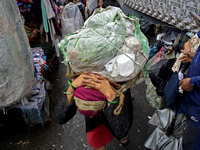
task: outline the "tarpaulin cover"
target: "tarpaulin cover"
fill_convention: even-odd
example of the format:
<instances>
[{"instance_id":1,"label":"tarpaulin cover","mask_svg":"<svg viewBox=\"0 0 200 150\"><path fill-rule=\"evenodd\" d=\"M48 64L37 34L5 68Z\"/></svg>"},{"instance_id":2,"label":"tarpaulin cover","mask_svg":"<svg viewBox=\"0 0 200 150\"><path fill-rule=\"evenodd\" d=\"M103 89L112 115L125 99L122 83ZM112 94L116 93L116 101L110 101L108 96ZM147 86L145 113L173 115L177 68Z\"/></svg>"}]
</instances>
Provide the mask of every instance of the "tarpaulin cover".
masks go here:
<instances>
[{"instance_id":1,"label":"tarpaulin cover","mask_svg":"<svg viewBox=\"0 0 200 150\"><path fill-rule=\"evenodd\" d=\"M34 71L33 60L30 48L28 41L20 15L19 8L18 8L15 0L1 0L0 3L0 59L1 63L0 68L0 108L8 106L19 101L26 96L32 93L34 82Z\"/></svg>"},{"instance_id":2,"label":"tarpaulin cover","mask_svg":"<svg viewBox=\"0 0 200 150\"><path fill-rule=\"evenodd\" d=\"M78 30L79 30L83 27L84 23L84 20L78 6L76 4L71 3L67 4L64 8L61 16L62 32L62 38L63 38L69 34L69 33L73 33Z\"/></svg>"}]
</instances>

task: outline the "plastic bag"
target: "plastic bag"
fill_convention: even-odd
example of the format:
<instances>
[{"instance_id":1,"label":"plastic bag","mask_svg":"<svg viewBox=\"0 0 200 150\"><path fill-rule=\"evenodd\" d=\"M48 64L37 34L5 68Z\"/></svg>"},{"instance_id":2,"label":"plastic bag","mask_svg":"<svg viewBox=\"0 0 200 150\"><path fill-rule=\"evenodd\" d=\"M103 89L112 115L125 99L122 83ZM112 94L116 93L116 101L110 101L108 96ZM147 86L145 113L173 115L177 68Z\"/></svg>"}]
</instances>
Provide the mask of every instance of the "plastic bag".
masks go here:
<instances>
[{"instance_id":1,"label":"plastic bag","mask_svg":"<svg viewBox=\"0 0 200 150\"><path fill-rule=\"evenodd\" d=\"M155 36L155 33L156 25L151 22L146 21L145 19L141 17L140 22L140 28L142 32L146 35Z\"/></svg>"},{"instance_id":2,"label":"plastic bag","mask_svg":"<svg viewBox=\"0 0 200 150\"><path fill-rule=\"evenodd\" d=\"M32 93L34 82L35 84L33 59L28 40L22 22L20 13L15 0L1 0L0 3L0 58L1 62L0 69L0 109L4 107L10 106L10 105L19 101L28 95Z\"/></svg>"},{"instance_id":3,"label":"plastic bag","mask_svg":"<svg viewBox=\"0 0 200 150\"><path fill-rule=\"evenodd\" d=\"M157 43L155 42L153 48L152 46L150 50L149 59L150 59L158 52Z\"/></svg>"},{"instance_id":4,"label":"plastic bag","mask_svg":"<svg viewBox=\"0 0 200 150\"><path fill-rule=\"evenodd\" d=\"M117 54L118 50L122 45L124 41L126 34L126 28L124 24L120 19L121 18L120 13L120 9L114 9L100 10L97 14L98 9L96 9L93 16L89 18L85 24L85 26L81 31L74 35L70 36L66 39L64 40L68 42L69 43L65 43L63 51L67 50L67 56L69 60L70 58L72 68L74 72L84 72L85 70L92 71L99 71L103 69L105 64L110 60Z\"/></svg>"},{"instance_id":5,"label":"plastic bag","mask_svg":"<svg viewBox=\"0 0 200 150\"><path fill-rule=\"evenodd\" d=\"M164 94L164 89L166 85L166 84L170 79L173 73L173 70L172 72L171 68L173 65L175 61L175 59L162 59L149 69L149 76L153 84L156 88L156 91L158 95L163 96Z\"/></svg>"},{"instance_id":6,"label":"plastic bag","mask_svg":"<svg viewBox=\"0 0 200 150\"><path fill-rule=\"evenodd\" d=\"M165 108L166 104L165 106L165 102L163 98L156 93L156 88L152 83L148 75L147 78L146 77L145 82L147 86L146 92L146 96L147 100L153 108L160 109Z\"/></svg>"},{"instance_id":7,"label":"plastic bag","mask_svg":"<svg viewBox=\"0 0 200 150\"><path fill-rule=\"evenodd\" d=\"M166 59L166 57L163 52L162 52L164 47L162 47L159 52L155 55L148 61L147 65L146 65L148 70L155 64L159 61L163 59Z\"/></svg>"},{"instance_id":8,"label":"plastic bag","mask_svg":"<svg viewBox=\"0 0 200 150\"><path fill-rule=\"evenodd\" d=\"M84 26L82 30L79 30L77 34L70 35L60 42L60 46L59 46L65 57L65 62L69 61L70 66L75 73L80 73L86 71L90 71L94 73L100 74L112 81L119 82L127 81L133 79L144 67L146 63L148 58L149 50L148 40L140 30L138 20L137 18L130 18L125 15L119 8L113 7L108 7L105 9L96 9L92 16L86 21ZM117 62L117 57L122 54L125 55L124 59L127 59L126 62L132 61L134 64L133 69L135 70L131 73L128 73L129 75L122 76L119 72L123 72L119 68L117 69L113 70L116 74L116 70L119 74L113 75L112 71L107 71L104 66L112 59L115 58L115 62L114 60L113 63ZM126 54L126 53L135 55L135 59L133 59ZM126 34L127 28L129 28L133 34ZM112 66L118 66L116 64Z\"/></svg>"},{"instance_id":9,"label":"plastic bag","mask_svg":"<svg viewBox=\"0 0 200 150\"><path fill-rule=\"evenodd\" d=\"M62 38L63 38L69 34L69 33L73 33L82 28L84 24L84 20L78 6L76 4L70 3L66 5L63 11L61 16L62 32Z\"/></svg>"},{"instance_id":10,"label":"plastic bag","mask_svg":"<svg viewBox=\"0 0 200 150\"><path fill-rule=\"evenodd\" d=\"M107 71L111 73L110 75L111 77L115 77L119 75L123 76L127 76L131 75L132 72L133 74L134 68L134 63L131 59L127 59L127 55L134 60L135 60L135 55L133 54L128 54L128 53L125 55L123 54L118 56L110 61L105 65Z\"/></svg>"},{"instance_id":11,"label":"plastic bag","mask_svg":"<svg viewBox=\"0 0 200 150\"><path fill-rule=\"evenodd\" d=\"M173 45L173 42L176 38L178 34L179 32L180 34L180 30L179 29L169 28L166 34L163 38L162 41L165 43L172 43Z\"/></svg>"}]
</instances>

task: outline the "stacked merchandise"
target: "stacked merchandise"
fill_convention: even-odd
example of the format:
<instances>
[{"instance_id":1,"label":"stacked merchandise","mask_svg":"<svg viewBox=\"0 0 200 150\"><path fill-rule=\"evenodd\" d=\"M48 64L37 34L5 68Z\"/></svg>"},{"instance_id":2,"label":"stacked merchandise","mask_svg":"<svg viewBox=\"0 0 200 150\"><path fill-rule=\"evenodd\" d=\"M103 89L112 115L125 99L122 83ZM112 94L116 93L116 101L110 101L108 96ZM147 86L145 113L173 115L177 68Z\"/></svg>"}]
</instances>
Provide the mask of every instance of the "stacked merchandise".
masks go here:
<instances>
[{"instance_id":1,"label":"stacked merchandise","mask_svg":"<svg viewBox=\"0 0 200 150\"><path fill-rule=\"evenodd\" d=\"M200 44L199 32L195 34L186 30L181 30L170 28L165 33L157 34L157 40L153 47L151 48L150 52L151 56L146 66L148 70L148 76L146 80L147 87L146 94L147 99L151 105L153 107L157 109L154 114L149 121L149 131L150 136L146 141L144 146L149 149L155 150L160 149L166 150L171 149L177 150L188 149L194 149L192 145L199 140L192 134L187 134L187 132L191 132L196 126L195 122L198 122L198 119L194 119L199 113L199 106L194 103L189 106L189 101L195 101L191 98L186 101L188 95L195 91L190 91L184 88L180 83L187 79L191 78L190 73L193 63L192 59L197 61L199 57L191 57L191 62L190 60L184 61L180 58L187 53L198 53L198 48ZM193 120L195 126L189 126ZM186 148L187 143L191 148ZM197 74L193 74L194 76ZM195 107L197 108L195 111Z\"/></svg>"},{"instance_id":2,"label":"stacked merchandise","mask_svg":"<svg viewBox=\"0 0 200 150\"><path fill-rule=\"evenodd\" d=\"M165 101L163 97L164 93L164 90L167 83L171 77L175 69L171 69L175 62L175 58L179 58L178 57L181 51L179 51L184 49L184 45L189 39L193 37L194 33L190 32L186 30L180 31L182 30L172 28L168 28L165 33L161 33L157 35L156 41L152 47L150 49L150 56L146 66L147 66L148 72L147 79L146 77L145 81L147 85L146 96L148 101L151 105L153 107L158 109L167 107L166 106ZM175 65L173 68L176 67Z\"/></svg>"},{"instance_id":3,"label":"stacked merchandise","mask_svg":"<svg viewBox=\"0 0 200 150\"><path fill-rule=\"evenodd\" d=\"M59 26L57 21L57 17L59 13L53 0L18 0L17 3L19 9L22 17L24 19L26 19L26 17L33 16L34 20L36 21L37 27L41 31L40 34L41 34L43 38L45 38L47 43L52 43L52 45L55 49L57 56L58 58L60 55L60 53L58 48L57 45L59 42L59 41L56 35L59 34L61 34ZM56 56L50 56L53 58L49 58L47 59L52 59ZM44 46L43 48L46 52L47 50L44 49ZM24 22L26 20L23 20L23 24Z\"/></svg>"},{"instance_id":4,"label":"stacked merchandise","mask_svg":"<svg viewBox=\"0 0 200 150\"><path fill-rule=\"evenodd\" d=\"M12 107L15 107L21 112L24 119L29 126L31 126L38 123L41 123L44 128L43 123L43 122L48 120L49 118L49 99L48 94L45 89L45 83L44 78L42 74L42 69L43 67L45 71L48 67L46 64L46 57L43 50L40 48L35 48L31 49L33 57L35 68L35 75L36 83L33 89L33 93L28 96L22 100L20 104L17 104Z\"/></svg>"},{"instance_id":5,"label":"stacked merchandise","mask_svg":"<svg viewBox=\"0 0 200 150\"><path fill-rule=\"evenodd\" d=\"M149 51L149 47L147 38L143 34L140 30L138 19L133 16L128 18L119 8L110 6L105 9L96 9L92 16L86 21L83 28L76 33L70 34L63 39L59 44L59 46L64 55L66 64L76 73L81 73L85 71L89 71L95 73L100 74L112 81L117 82L123 82L130 83L131 80L136 79L143 69L148 59Z\"/></svg>"},{"instance_id":6,"label":"stacked merchandise","mask_svg":"<svg viewBox=\"0 0 200 150\"><path fill-rule=\"evenodd\" d=\"M27 1L29 0L18 0L17 4L19 8L21 13L24 13L32 11L31 10L31 4Z\"/></svg>"},{"instance_id":7,"label":"stacked merchandise","mask_svg":"<svg viewBox=\"0 0 200 150\"><path fill-rule=\"evenodd\" d=\"M31 51L22 21L18 7L15 0L0 0L0 8L1 12L0 19L0 42L1 40L0 49L0 57L2 61L0 68L0 109L6 110L4 109L11 106L19 108L20 112L23 112L24 117L28 124L31 125L37 123L42 123L49 118L49 102L47 94L44 88L45 84L44 83L43 77L40 72L41 64L43 69L47 68L49 66L45 66L45 56L43 50L36 48ZM37 72L37 85L35 82L34 72ZM37 71L34 71L34 62L35 60L35 67ZM35 58L33 62L33 57ZM37 63L39 59L39 64ZM18 103L21 102L21 104Z\"/></svg>"}]
</instances>

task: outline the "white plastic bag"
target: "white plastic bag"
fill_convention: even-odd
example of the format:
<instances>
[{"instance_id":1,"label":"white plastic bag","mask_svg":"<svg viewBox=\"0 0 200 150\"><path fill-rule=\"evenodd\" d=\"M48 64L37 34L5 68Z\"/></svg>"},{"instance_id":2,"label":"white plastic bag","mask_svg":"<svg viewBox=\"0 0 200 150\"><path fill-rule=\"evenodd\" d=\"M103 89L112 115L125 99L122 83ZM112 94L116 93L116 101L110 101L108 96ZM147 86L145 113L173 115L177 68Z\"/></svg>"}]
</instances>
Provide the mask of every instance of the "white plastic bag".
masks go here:
<instances>
[{"instance_id":1,"label":"white plastic bag","mask_svg":"<svg viewBox=\"0 0 200 150\"><path fill-rule=\"evenodd\" d=\"M61 17L62 31L62 38L63 38L69 34L69 33L73 33L82 28L84 24L84 20L80 11L77 5L72 3L68 3L70 4L67 4L63 10Z\"/></svg>"},{"instance_id":2,"label":"white plastic bag","mask_svg":"<svg viewBox=\"0 0 200 150\"><path fill-rule=\"evenodd\" d=\"M110 61L105 65L107 71L110 73L111 77L115 77L119 75L123 76L124 77L129 76L132 72L133 74L134 68L134 62L131 60L135 60L135 56L134 54L130 54L126 53L126 54L125 56L124 54L117 56ZM131 58L128 58L126 55L127 55Z\"/></svg>"}]
</instances>

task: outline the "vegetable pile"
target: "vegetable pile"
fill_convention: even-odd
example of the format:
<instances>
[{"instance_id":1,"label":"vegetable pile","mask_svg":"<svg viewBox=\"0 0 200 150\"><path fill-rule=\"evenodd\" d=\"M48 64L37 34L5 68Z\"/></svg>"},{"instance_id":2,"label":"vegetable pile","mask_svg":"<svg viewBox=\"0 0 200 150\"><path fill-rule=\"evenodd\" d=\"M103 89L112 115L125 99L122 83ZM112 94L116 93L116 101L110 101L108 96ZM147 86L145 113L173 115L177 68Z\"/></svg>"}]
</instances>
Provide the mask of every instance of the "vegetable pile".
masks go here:
<instances>
[{"instance_id":1,"label":"vegetable pile","mask_svg":"<svg viewBox=\"0 0 200 150\"><path fill-rule=\"evenodd\" d=\"M82 72L86 70L93 71L99 71L103 69L105 64L110 60L116 55L118 51L116 48L118 48L119 49L122 45L125 39L126 35L126 27L124 23L120 20L119 9L115 9L114 12L111 8L110 10L104 11L101 12L93 16L89 19L85 28L78 33L72 36L69 36L69 38L66 37L64 41L61 41L61 48L65 52L67 52L67 57L70 61L72 65L74 70L77 70L74 72Z\"/></svg>"},{"instance_id":2,"label":"vegetable pile","mask_svg":"<svg viewBox=\"0 0 200 150\"><path fill-rule=\"evenodd\" d=\"M148 45L148 41L139 28L138 18L130 18L122 13L121 9L114 7L108 7L105 9L96 9L94 13L85 23L83 28L75 33L70 34L63 39L60 43L59 47L64 55L65 60L66 64L70 63L70 66L75 73L81 73L85 71L89 71L94 72L101 74L110 79L118 81L126 81L131 79L139 73L145 65L148 58L149 49ZM112 67L110 72L105 69L106 64L111 60L116 58L120 55L125 55L129 61L123 61L127 63L131 60L133 63L133 65L129 67L135 67L134 72L124 78L125 77L119 78L120 74L117 73L114 78L111 74L113 70ZM131 59L129 54L135 54L133 55L130 56L137 59ZM114 59L113 63L117 62ZM112 66L117 66L117 64L115 65Z\"/></svg>"}]
</instances>

